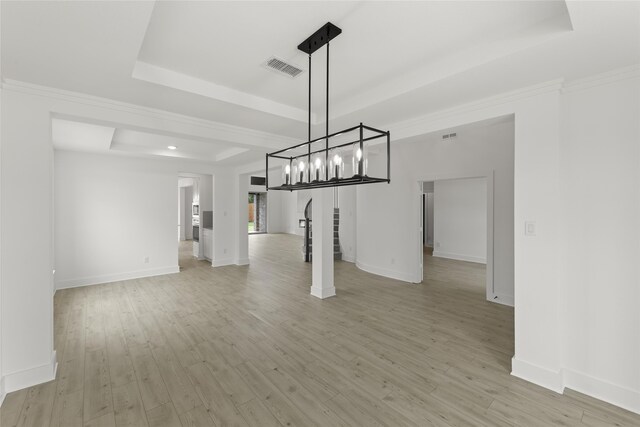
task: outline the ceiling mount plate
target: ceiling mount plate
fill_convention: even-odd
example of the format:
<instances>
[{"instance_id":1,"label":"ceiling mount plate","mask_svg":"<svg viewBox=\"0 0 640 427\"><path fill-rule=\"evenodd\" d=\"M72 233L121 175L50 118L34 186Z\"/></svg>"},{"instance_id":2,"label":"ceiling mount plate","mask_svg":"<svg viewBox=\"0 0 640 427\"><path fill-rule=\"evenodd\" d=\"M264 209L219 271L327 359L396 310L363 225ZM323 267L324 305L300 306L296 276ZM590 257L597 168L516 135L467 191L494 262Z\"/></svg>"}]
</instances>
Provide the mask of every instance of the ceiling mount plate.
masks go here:
<instances>
[{"instance_id":1,"label":"ceiling mount plate","mask_svg":"<svg viewBox=\"0 0 640 427\"><path fill-rule=\"evenodd\" d=\"M298 46L298 49L310 55L322 47L342 32L340 28L329 22L328 22L310 36Z\"/></svg>"}]
</instances>

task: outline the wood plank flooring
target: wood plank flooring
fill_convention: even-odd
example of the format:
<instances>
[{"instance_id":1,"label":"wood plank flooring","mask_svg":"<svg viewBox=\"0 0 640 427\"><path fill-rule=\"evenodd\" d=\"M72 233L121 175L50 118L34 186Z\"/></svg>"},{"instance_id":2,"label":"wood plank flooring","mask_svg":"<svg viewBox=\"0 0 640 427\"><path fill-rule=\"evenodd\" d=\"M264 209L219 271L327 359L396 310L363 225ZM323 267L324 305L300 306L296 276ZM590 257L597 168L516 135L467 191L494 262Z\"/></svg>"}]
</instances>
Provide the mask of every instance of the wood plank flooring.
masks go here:
<instances>
[{"instance_id":1,"label":"wood plank flooring","mask_svg":"<svg viewBox=\"0 0 640 427\"><path fill-rule=\"evenodd\" d=\"M524 425L603 426L640 425L639 416L572 391L559 395L508 375L513 351L513 309L485 301L483 265L434 258L425 253L425 283L412 285L364 273L348 262L336 262L337 297L321 301L309 295L311 265L301 262L299 237L286 235L250 235L251 266L213 268L190 257L190 242L181 246L181 272L176 274L59 291L55 297L55 343L59 360L57 380L9 394L0 410L1 427L26 426L218 426L497 426Z\"/></svg>"}]
</instances>

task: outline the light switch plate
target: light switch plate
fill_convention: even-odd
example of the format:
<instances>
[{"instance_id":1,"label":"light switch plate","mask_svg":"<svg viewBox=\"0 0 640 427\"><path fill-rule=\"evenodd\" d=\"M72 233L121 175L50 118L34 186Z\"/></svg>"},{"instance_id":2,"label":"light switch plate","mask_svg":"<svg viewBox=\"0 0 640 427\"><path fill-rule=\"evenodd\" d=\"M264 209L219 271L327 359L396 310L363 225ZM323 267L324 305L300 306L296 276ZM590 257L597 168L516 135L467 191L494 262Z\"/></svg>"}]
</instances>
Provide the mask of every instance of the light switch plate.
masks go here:
<instances>
[{"instance_id":1,"label":"light switch plate","mask_svg":"<svg viewBox=\"0 0 640 427\"><path fill-rule=\"evenodd\" d=\"M525 235L528 236L535 236L536 234L536 225L535 221L525 221Z\"/></svg>"}]
</instances>

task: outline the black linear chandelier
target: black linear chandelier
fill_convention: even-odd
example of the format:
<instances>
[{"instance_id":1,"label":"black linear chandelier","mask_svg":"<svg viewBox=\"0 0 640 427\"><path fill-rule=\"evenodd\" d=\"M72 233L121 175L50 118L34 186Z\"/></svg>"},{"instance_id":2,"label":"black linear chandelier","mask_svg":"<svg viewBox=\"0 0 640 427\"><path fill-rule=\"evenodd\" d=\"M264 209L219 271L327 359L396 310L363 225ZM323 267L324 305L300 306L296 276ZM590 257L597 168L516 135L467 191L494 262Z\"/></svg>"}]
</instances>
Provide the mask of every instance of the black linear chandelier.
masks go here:
<instances>
[{"instance_id":1,"label":"black linear chandelier","mask_svg":"<svg viewBox=\"0 0 640 427\"><path fill-rule=\"evenodd\" d=\"M266 190L297 190L385 182L390 183L390 133L361 124L329 135L329 42L343 31L329 21L297 47L309 55L309 98L308 121L308 140L304 142L266 155ZM311 140L311 55L325 45L327 54L326 65L326 117L325 136ZM381 142L379 138L386 138L386 150L375 150L386 155L386 178L371 176L371 169L384 168L384 161L376 162L375 166L369 164L369 149L371 145ZM269 186L268 170L270 160L282 165L282 182L276 186Z\"/></svg>"}]
</instances>

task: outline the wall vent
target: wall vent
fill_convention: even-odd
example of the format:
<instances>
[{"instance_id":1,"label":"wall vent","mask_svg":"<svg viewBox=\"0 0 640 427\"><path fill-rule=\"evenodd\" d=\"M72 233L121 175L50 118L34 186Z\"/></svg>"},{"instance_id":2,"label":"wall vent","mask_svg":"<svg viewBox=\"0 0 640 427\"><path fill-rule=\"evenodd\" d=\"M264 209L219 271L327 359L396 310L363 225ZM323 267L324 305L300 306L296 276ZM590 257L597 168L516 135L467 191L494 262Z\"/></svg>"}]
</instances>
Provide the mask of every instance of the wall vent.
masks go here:
<instances>
[{"instance_id":1,"label":"wall vent","mask_svg":"<svg viewBox=\"0 0 640 427\"><path fill-rule=\"evenodd\" d=\"M271 57L264 65L269 69L273 70L286 75L292 78L294 78L301 74L304 71L298 67L276 57Z\"/></svg>"},{"instance_id":2,"label":"wall vent","mask_svg":"<svg viewBox=\"0 0 640 427\"><path fill-rule=\"evenodd\" d=\"M251 185L260 186L266 186L266 178L264 177L251 176L250 179L250 183Z\"/></svg>"}]
</instances>

